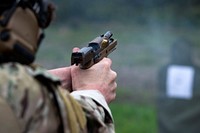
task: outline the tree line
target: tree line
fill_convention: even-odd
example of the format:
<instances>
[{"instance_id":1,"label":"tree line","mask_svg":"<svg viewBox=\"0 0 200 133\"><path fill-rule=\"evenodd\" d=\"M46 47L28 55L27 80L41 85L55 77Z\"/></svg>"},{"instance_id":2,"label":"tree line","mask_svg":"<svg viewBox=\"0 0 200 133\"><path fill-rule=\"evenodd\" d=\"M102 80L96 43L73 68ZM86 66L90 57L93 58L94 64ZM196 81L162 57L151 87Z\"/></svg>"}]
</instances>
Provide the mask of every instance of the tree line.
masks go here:
<instances>
[{"instance_id":1,"label":"tree line","mask_svg":"<svg viewBox=\"0 0 200 133\"><path fill-rule=\"evenodd\" d=\"M84 21L89 22L108 22L112 21L125 22L135 22L143 24L148 23L152 18L161 23L165 23L166 21L170 21L174 24L184 21L184 24L188 24L199 25L200 21L199 19L200 15L200 0L175 0L177 1L171 0L117 0L113 1L101 0L102 1L96 0L83 0L85 1L75 0L68 1L62 0L54 0L57 6L57 22L58 24L62 22L80 23Z\"/></svg>"}]
</instances>

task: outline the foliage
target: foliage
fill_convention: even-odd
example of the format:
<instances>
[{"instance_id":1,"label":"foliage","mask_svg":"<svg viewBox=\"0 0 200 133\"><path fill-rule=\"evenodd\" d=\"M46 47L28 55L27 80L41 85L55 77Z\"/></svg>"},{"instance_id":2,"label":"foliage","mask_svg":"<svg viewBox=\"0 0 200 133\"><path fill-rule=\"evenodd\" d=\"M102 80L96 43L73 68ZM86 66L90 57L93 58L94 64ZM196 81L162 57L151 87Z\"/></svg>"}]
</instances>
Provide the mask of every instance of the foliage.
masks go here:
<instances>
[{"instance_id":1,"label":"foliage","mask_svg":"<svg viewBox=\"0 0 200 133\"><path fill-rule=\"evenodd\" d=\"M73 0L69 1L54 1L57 5L57 23L61 25L61 22L67 22L73 26L79 25L84 21L91 23L114 22L119 22L123 23L128 22L136 22L140 24L144 24L145 25L150 23L155 20L157 23L164 24L169 23L175 26L183 25L185 26L196 25L200 24L199 15L200 17L200 2L197 0L167 0L169 1L163 0L118 0L112 1L100 0L102 1L96 0L91 1L89 0L85 0L84 2L79 0Z\"/></svg>"}]
</instances>

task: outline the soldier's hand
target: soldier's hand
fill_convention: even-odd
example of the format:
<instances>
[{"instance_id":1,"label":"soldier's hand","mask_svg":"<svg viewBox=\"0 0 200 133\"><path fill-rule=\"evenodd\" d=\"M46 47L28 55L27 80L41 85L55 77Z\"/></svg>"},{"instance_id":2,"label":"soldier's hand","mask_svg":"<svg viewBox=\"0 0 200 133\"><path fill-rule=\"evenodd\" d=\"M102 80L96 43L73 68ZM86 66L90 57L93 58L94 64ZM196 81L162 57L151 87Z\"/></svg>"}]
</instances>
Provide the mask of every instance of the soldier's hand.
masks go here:
<instances>
[{"instance_id":1,"label":"soldier's hand","mask_svg":"<svg viewBox=\"0 0 200 133\"><path fill-rule=\"evenodd\" d=\"M74 91L79 90L96 90L100 91L105 98L108 104L109 103L115 99L116 93L116 89L117 85L116 81L117 73L111 69L111 67L112 61L108 58L104 58L99 62L91 67L91 68L84 70L81 69L77 66L72 66L71 69L72 87L72 88ZM74 48L73 51L74 52L78 50L78 48Z\"/></svg>"},{"instance_id":2,"label":"soldier's hand","mask_svg":"<svg viewBox=\"0 0 200 133\"><path fill-rule=\"evenodd\" d=\"M72 89L71 78L71 67L61 67L63 68L59 68L48 70L48 72L58 77L59 79L60 77L61 83L63 88L69 91L73 90Z\"/></svg>"}]
</instances>

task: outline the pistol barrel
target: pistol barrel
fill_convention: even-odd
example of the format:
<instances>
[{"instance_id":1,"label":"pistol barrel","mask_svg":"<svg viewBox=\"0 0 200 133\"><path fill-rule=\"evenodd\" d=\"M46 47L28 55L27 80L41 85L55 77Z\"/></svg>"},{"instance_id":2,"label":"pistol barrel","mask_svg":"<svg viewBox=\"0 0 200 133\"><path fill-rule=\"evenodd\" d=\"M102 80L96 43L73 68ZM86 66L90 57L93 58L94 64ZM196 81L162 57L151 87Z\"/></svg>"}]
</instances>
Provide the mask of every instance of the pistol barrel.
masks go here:
<instances>
[{"instance_id":1,"label":"pistol barrel","mask_svg":"<svg viewBox=\"0 0 200 133\"><path fill-rule=\"evenodd\" d=\"M113 34L109 31L108 31L104 34L104 38L108 39L112 37Z\"/></svg>"}]
</instances>

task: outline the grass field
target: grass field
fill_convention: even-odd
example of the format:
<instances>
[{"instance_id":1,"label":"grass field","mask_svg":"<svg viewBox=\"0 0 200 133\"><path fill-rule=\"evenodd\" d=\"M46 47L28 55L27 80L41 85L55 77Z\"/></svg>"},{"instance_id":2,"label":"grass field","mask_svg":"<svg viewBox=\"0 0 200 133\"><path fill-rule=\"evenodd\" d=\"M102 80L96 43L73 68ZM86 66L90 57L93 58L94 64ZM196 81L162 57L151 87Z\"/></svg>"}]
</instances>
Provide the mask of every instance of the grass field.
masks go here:
<instances>
[{"instance_id":1,"label":"grass field","mask_svg":"<svg viewBox=\"0 0 200 133\"><path fill-rule=\"evenodd\" d=\"M157 128L156 123L156 115L155 110L153 107L145 105L140 105L128 103L112 103L111 106L111 110L112 110L115 122L116 130L117 133L156 133Z\"/></svg>"}]
</instances>

